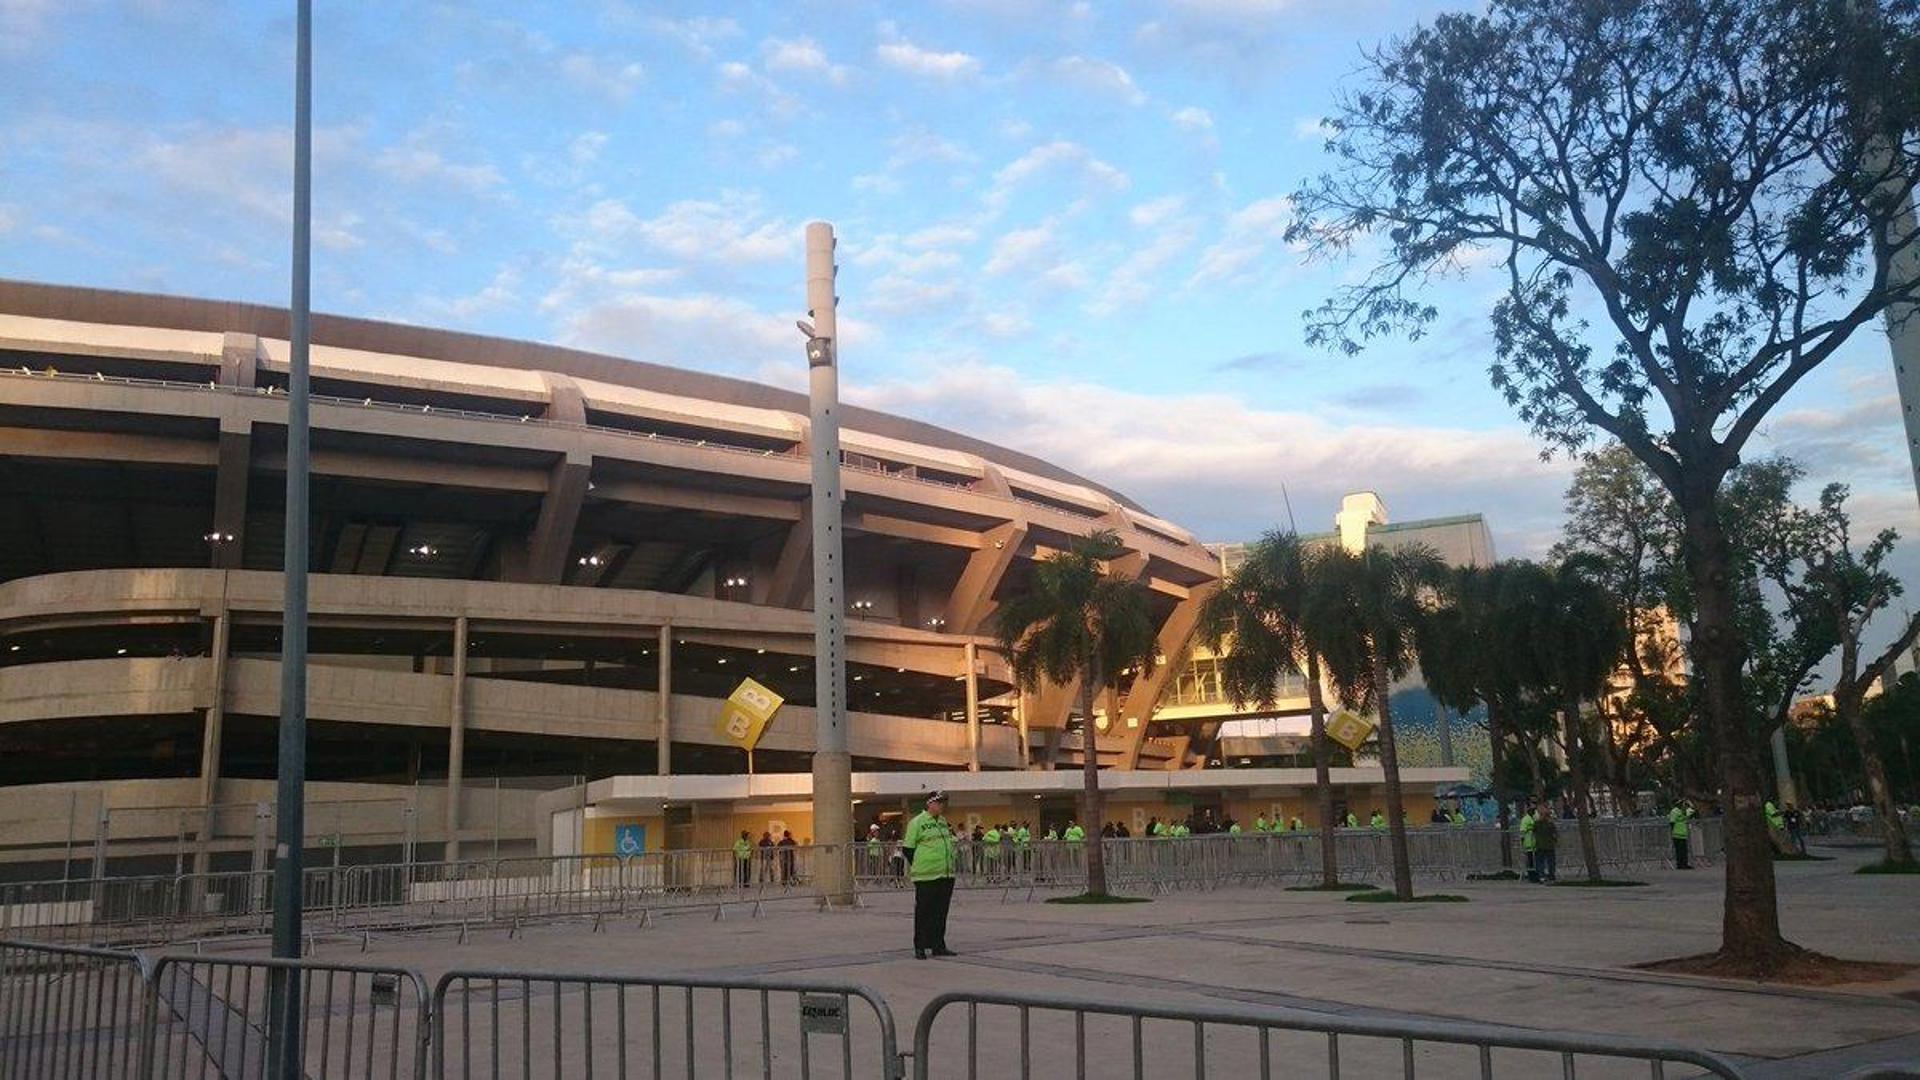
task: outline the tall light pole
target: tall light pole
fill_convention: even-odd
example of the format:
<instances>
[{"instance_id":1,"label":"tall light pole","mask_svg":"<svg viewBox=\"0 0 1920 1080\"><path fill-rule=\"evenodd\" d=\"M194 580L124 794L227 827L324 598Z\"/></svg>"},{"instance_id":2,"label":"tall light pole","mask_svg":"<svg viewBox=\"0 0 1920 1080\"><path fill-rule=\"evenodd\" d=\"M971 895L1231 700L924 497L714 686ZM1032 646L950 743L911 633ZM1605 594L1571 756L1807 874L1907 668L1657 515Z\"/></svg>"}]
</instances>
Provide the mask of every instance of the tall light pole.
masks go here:
<instances>
[{"instance_id":1,"label":"tall light pole","mask_svg":"<svg viewBox=\"0 0 1920 1080\"><path fill-rule=\"evenodd\" d=\"M850 853L852 840L851 761L847 738L842 504L837 358L835 237L830 223L812 221L806 228L806 292L811 323L799 324L807 339L812 480L811 511L816 690L816 732L812 768L815 842L827 846L820 882L822 897L829 903L850 903L853 897Z\"/></svg>"},{"instance_id":2,"label":"tall light pole","mask_svg":"<svg viewBox=\"0 0 1920 1080\"><path fill-rule=\"evenodd\" d=\"M284 588L273 889L272 955L283 960L300 957L306 759L308 510L311 178L311 0L297 0L294 149L294 181L284 549ZM272 1076L289 1078L301 1076L300 982L293 971L282 969L273 972L269 1039L273 1049Z\"/></svg>"}]
</instances>

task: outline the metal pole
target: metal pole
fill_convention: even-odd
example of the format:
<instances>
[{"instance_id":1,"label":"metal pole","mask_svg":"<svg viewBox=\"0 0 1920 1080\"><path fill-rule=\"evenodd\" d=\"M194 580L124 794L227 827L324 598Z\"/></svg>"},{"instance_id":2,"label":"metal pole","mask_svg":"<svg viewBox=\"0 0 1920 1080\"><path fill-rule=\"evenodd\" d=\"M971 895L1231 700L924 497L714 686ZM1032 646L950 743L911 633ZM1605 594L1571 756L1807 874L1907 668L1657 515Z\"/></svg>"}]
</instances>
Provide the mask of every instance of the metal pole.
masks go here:
<instances>
[{"instance_id":1,"label":"metal pole","mask_svg":"<svg viewBox=\"0 0 1920 1080\"><path fill-rule=\"evenodd\" d=\"M965 672L965 713L968 735L968 770L978 773L981 769L980 755L981 737L977 669L977 645L973 642L967 642L963 649Z\"/></svg>"},{"instance_id":2,"label":"metal pole","mask_svg":"<svg viewBox=\"0 0 1920 1080\"><path fill-rule=\"evenodd\" d=\"M658 631L656 714L657 730L657 773L662 776L671 775L671 714L673 634L671 624L664 621Z\"/></svg>"},{"instance_id":3,"label":"metal pole","mask_svg":"<svg viewBox=\"0 0 1920 1080\"><path fill-rule=\"evenodd\" d=\"M839 431L834 235L830 223L813 222L806 227L806 287L811 327L807 327L811 426L813 603L815 630L816 710L816 746L812 761L815 841L835 850L851 842L851 763L847 737L841 470ZM853 897L850 861L828 854L819 877L822 896L832 903L850 903Z\"/></svg>"},{"instance_id":4,"label":"metal pole","mask_svg":"<svg viewBox=\"0 0 1920 1080\"><path fill-rule=\"evenodd\" d=\"M449 702L449 760L444 812L444 825L446 837L444 862L458 862L461 856L460 830L463 823L461 812L464 786L465 729L465 686L469 645L469 623L467 615L456 616L453 634L452 681Z\"/></svg>"},{"instance_id":5,"label":"metal pole","mask_svg":"<svg viewBox=\"0 0 1920 1080\"><path fill-rule=\"evenodd\" d=\"M300 956L306 723L308 516L308 399L311 203L311 0L297 0L292 263L286 471L283 614L276 831L274 866L272 956L294 960ZM272 982L269 1042L274 1051L273 1076L290 1078L301 1075L299 982L285 969L276 969Z\"/></svg>"}]
</instances>

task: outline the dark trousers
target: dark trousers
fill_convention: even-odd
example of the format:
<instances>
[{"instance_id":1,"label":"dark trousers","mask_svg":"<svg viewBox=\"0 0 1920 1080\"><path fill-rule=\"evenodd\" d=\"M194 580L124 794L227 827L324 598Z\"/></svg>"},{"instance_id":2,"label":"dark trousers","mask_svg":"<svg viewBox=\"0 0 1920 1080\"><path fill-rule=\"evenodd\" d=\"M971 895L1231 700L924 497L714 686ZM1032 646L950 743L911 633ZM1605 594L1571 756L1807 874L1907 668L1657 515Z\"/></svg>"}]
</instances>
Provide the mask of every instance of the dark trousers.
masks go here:
<instances>
[{"instance_id":1,"label":"dark trousers","mask_svg":"<svg viewBox=\"0 0 1920 1080\"><path fill-rule=\"evenodd\" d=\"M955 882L952 876L928 881L915 882L914 930L914 949L920 950L946 951L947 947L945 935L951 899Z\"/></svg>"},{"instance_id":2,"label":"dark trousers","mask_svg":"<svg viewBox=\"0 0 1920 1080\"><path fill-rule=\"evenodd\" d=\"M1677 869L1690 869L1689 856L1689 842L1687 838L1679 837L1673 837L1674 862Z\"/></svg>"},{"instance_id":3,"label":"dark trousers","mask_svg":"<svg viewBox=\"0 0 1920 1080\"><path fill-rule=\"evenodd\" d=\"M1536 851L1536 864L1539 880L1546 882L1557 880L1557 850L1543 848Z\"/></svg>"}]
</instances>

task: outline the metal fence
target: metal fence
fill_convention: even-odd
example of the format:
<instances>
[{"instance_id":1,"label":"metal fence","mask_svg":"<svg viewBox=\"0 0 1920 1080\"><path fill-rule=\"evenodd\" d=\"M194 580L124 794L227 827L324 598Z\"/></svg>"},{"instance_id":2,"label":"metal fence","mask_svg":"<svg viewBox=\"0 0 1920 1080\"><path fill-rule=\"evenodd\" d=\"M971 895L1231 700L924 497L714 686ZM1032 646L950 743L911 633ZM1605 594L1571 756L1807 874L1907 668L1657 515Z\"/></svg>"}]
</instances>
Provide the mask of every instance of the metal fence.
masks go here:
<instances>
[{"instance_id":1,"label":"metal fence","mask_svg":"<svg viewBox=\"0 0 1920 1080\"><path fill-rule=\"evenodd\" d=\"M1135 1077L1256 1077L1295 1076L1312 1061L1324 1062L1324 1075L1427 1077L1581 1077L1638 1075L1663 1080L1670 1065L1734 1080L1744 1076L1738 1067L1720 1056L1683 1047L1618 1038L1467 1023L1349 1016L1291 1008L1158 1008L1064 997L957 991L936 997L921 1012L915 1027L912 1054L914 1080L954 1077ZM947 1034L936 1047L936 1028Z\"/></svg>"},{"instance_id":2,"label":"metal fence","mask_svg":"<svg viewBox=\"0 0 1920 1080\"><path fill-rule=\"evenodd\" d=\"M440 979L433 994L435 1075L441 1078L563 1077L696 1075L700 1070L727 1076L870 1077L893 1080L902 1073L892 1012L874 992L858 985L784 981L775 979L649 978L510 971L451 971Z\"/></svg>"},{"instance_id":3,"label":"metal fence","mask_svg":"<svg viewBox=\"0 0 1920 1080\"><path fill-rule=\"evenodd\" d=\"M907 888L905 865L892 843L753 850L744 861L729 849L650 852L632 856L592 855L308 867L303 876L302 903L311 930L361 932L447 925L512 927L545 920L647 918L656 911L695 908L715 911L782 901L815 902L812 884L822 860L851 859L857 889L870 894ZM0 884L0 935L77 943L135 945L266 931L271 921L271 873L263 870ZM1231 886L1310 883L1320 872L1318 832L1103 840L1110 885L1134 891L1206 890ZM1060 841L989 845L964 841L959 845L958 888L1003 890L1003 895L1085 887L1087 843ZM1496 828L1438 826L1409 829L1409 856L1416 878L1449 880L1501 870L1501 834ZM1594 823L1594 839L1604 871L1617 873L1671 866L1672 848L1665 820L1619 819ZM1386 833L1342 828L1333 832L1342 880L1385 883L1392 874ZM1718 821L1695 822L1691 857L1703 866L1720 851ZM1563 875L1577 874L1582 863L1579 829L1560 829L1559 859Z\"/></svg>"},{"instance_id":4,"label":"metal fence","mask_svg":"<svg viewBox=\"0 0 1920 1080\"><path fill-rule=\"evenodd\" d=\"M277 995L294 991L301 1032L301 1076L348 1076L370 1080L423 1080L427 1075L429 1019L426 983L420 975L404 968L294 960L222 958L167 955L156 960L149 979L141 1077L154 1080L218 1077L224 1080L276 1076L274 1047L270 1045L268 1017Z\"/></svg>"},{"instance_id":5,"label":"metal fence","mask_svg":"<svg viewBox=\"0 0 1920 1080\"><path fill-rule=\"evenodd\" d=\"M22 944L0 940L0 1075L10 1078L71 1077L117 1078L138 1076L148 973L143 960L135 954L80 947Z\"/></svg>"},{"instance_id":6,"label":"metal fence","mask_svg":"<svg viewBox=\"0 0 1920 1080\"><path fill-rule=\"evenodd\" d=\"M0 941L0 1061L7 1077L244 1078L274 1075L266 1019L275 995L297 987L302 1077L398 1080L666 1075L878 1077L882 1080L963 1076L1272 1077L1281 1062L1290 1076L1309 1063L1324 1062L1326 1075L1433 1077L1563 1076L1666 1075L1669 1065L1740 1080L1740 1068L1711 1053L1647 1041L1449 1021L1353 1016L1290 1008L1163 1008L1054 996L961 991L936 997L917 1016L910 1056L900 1053L893 1014L884 1000L860 984L749 978L652 977L499 970L450 971L428 993L423 977L409 969L323 962L166 955L149 965L132 953Z\"/></svg>"}]
</instances>

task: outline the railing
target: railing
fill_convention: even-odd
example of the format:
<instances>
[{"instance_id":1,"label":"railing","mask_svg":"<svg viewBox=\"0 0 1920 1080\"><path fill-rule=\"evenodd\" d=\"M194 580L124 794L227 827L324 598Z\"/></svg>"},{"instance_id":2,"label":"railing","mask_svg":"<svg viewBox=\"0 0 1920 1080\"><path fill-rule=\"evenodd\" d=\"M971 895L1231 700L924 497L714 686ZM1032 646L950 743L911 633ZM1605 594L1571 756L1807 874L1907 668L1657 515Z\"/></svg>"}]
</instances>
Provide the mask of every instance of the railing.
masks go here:
<instances>
[{"instance_id":1,"label":"railing","mask_svg":"<svg viewBox=\"0 0 1920 1080\"><path fill-rule=\"evenodd\" d=\"M1360 1017L1289 1008L1169 1008L1133 1006L1080 998L956 991L936 997L922 1010L916 1023L912 1056L915 1080L941 1078L1103 1076L1261 1077L1294 1076L1311 1057L1323 1057L1326 1075L1338 1080L1344 1068L1359 1076L1477 1075L1483 1079L1557 1075L1576 1080L1581 1061L1644 1063L1656 1080L1666 1076L1665 1065L1685 1065L1728 1080L1742 1080L1741 1069L1720 1056L1684 1047L1603 1036L1539 1031L1462 1022ZM964 1006L963 1052L935 1054L934 1034L942 1012ZM993 1037L981 1038L983 1025Z\"/></svg>"},{"instance_id":2,"label":"railing","mask_svg":"<svg viewBox=\"0 0 1920 1080\"><path fill-rule=\"evenodd\" d=\"M649 918L652 912L691 908L723 910L782 901L815 902L813 883L822 860L849 858L857 889L872 893L906 888L906 872L896 844L886 842L754 850L742 861L730 849L544 857L310 867L304 872L302 898L307 925L314 930L370 931L452 924L473 927L568 919ZM263 870L0 884L0 934L95 944L162 943L195 937L266 932L271 916L271 872ZM1312 882L1321 870L1317 831L1206 836L1172 839L1104 839L1109 884L1116 888L1150 892ZM957 888L1031 892L1085 887L1087 842L958 843ZM1409 856L1415 877L1448 880L1502 870L1500 830L1490 826L1434 826L1409 829ZM1595 841L1604 870L1618 872L1671 865L1668 825L1662 818L1595 821ZM1369 829L1337 829L1332 835L1343 880L1383 883L1392 876L1387 834ZM1708 818L1693 825L1692 857L1704 866L1720 852L1719 822ZM1579 829L1561 828L1561 872L1571 877L1581 866Z\"/></svg>"},{"instance_id":3,"label":"railing","mask_svg":"<svg viewBox=\"0 0 1920 1080\"><path fill-rule=\"evenodd\" d=\"M542 972L465 970L449 972L438 981L432 998L435 1075L441 1078L629 1076L690 1076L719 1069L724 1076L829 1075L895 1080L902 1073L892 1012L878 995L861 985L750 978L651 978ZM814 1061L817 1035L830 1044L818 1063Z\"/></svg>"},{"instance_id":4,"label":"railing","mask_svg":"<svg viewBox=\"0 0 1920 1080\"><path fill-rule=\"evenodd\" d=\"M0 941L0 1074L9 1077L133 1077L139 1074L146 1005L147 969L143 959L131 953L88 948Z\"/></svg>"},{"instance_id":5,"label":"railing","mask_svg":"<svg viewBox=\"0 0 1920 1080\"><path fill-rule=\"evenodd\" d=\"M1659 1080L1673 1064L1741 1080L1741 1070L1719 1056L1685 1047L1615 1037L1456 1022L1258 1007L1144 1007L1084 998L960 991L935 997L916 1018L911 1056L900 1054L893 1012L882 997L859 984L751 978L657 977L508 970L450 970L428 995L424 978L411 969L298 960L228 959L167 955L148 966L135 954L0 942L0 1059L7 1077L79 1076L158 1080L279 1075L267 1014L284 993L299 991L291 1009L301 1035L299 1076L399 1079L653 1075L870 1076L893 1080L945 1077L1119 1076L1272 1077L1278 1060L1293 1074L1304 1060L1323 1058L1328 1075L1445 1075L1578 1077L1583 1064L1638 1064ZM955 1023L942 1022L964 1008L963 1047L944 1053Z\"/></svg>"},{"instance_id":6,"label":"railing","mask_svg":"<svg viewBox=\"0 0 1920 1080\"><path fill-rule=\"evenodd\" d=\"M214 1076L233 1078L280 1076L269 1018L282 994L298 994L290 1013L299 1019L301 1076L350 1076L360 1080L423 1080L427 1076L430 1006L424 977L405 968L298 960L217 958L167 955L155 961L148 984L146 1020L142 1032L142 1077L151 1080Z\"/></svg>"}]
</instances>

